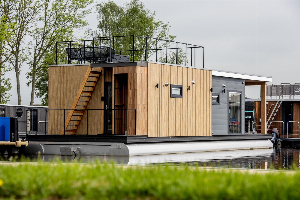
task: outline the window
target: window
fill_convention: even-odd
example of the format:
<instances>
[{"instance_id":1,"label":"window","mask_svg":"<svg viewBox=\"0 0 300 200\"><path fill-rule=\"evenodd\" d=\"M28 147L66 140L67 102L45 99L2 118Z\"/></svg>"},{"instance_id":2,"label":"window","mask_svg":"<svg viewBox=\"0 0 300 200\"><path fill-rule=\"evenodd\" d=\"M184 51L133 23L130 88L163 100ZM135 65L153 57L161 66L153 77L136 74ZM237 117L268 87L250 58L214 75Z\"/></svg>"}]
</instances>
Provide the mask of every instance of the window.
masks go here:
<instances>
[{"instance_id":1,"label":"window","mask_svg":"<svg viewBox=\"0 0 300 200\"><path fill-rule=\"evenodd\" d=\"M241 92L229 91L229 133L241 133Z\"/></svg>"},{"instance_id":2,"label":"window","mask_svg":"<svg viewBox=\"0 0 300 200\"><path fill-rule=\"evenodd\" d=\"M220 103L220 97L219 99L220 95L219 93L213 93L212 96L212 104L215 105L219 105Z\"/></svg>"},{"instance_id":3,"label":"window","mask_svg":"<svg viewBox=\"0 0 300 200\"><path fill-rule=\"evenodd\" d=\"M0 108L0 117L5 117L5 108Z\"/></svg>"},{"instance_id":4,"label":"window","mask_svg":"<svg viewBox=\"0 0 300 200\"><path fill-rule=\"evenodd\" d=\"M182 98L182 85L177 85L171 84L170 91L170 97L173 98Z\"/></svg>"},{"instance_id":5,"label":"window","mask_svg":"<svg viewBox=\"0 0 300 200\"><path fill-rule=\"evenodd\" d=\"M30 112L29 119L26 120L28 120L29 130L30 131L37 131L38 122L37 113L37 109L31 109Z\"/></svg>"}]
</instances>

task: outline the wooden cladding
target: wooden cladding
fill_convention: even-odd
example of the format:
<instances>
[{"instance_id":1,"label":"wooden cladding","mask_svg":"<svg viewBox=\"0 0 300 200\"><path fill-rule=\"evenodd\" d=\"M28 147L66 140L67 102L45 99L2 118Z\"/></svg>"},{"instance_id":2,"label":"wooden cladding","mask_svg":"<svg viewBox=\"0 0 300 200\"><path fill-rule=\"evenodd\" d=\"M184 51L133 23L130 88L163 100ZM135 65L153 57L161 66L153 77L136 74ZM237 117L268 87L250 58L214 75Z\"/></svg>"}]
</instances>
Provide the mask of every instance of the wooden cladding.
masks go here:
<instances>
[{"instance_id":1,"label":"wooden cladding","mask_svg":"<svg viewBox=\"0 0 300 200\"><path fill-rule=\"evenodd\" d=\"M148 66L148 137L155 137L186 136L212 136L212 102L210 89L212 86L212 75L211 71L184 67L149 63ZM182 98L170 98L170 84L183 85Z\"/></svg>"},{"instance_id":2,"label":"wooden cladding","mask_svg":"<svg viewBox=\"0 0 300 200\"><path fill-rule=\"evenodd\" d=\"M124 111L122 119L119 114L116 118L118 118L119 124L116 124L120 130L120 126L123 126L123 129L128 126L127 135L147 135L147 127L148 123L147 118L147 72L147 68L138 66L131 66L127 67L113 67L113 89L114 87L113 96L113 109L129 109L127 114ZM121 92L118 88L122 87L126 91ZM125 78L128 82L123 82ZM119 104L123 101L122 105ZM122 94L121 96L118 94Z\"/></svg>"},{"instance_id":3,"label":"wooden cladding","mask_svg":"<svg viewBox=\"0 0 300 200\"><path fill-rule=\"evenodd\" d=\"M64 126L64 116L66 121L68 114L70 110L61 110L51 110L54 109L71 109L75 98L81 85L85 75L89 67L88 65L85 66L79 65L77 66L57 66L49 68L49 91L48 95L49 99L49 104L48 133L51 134L59 134ZM88 124L87 121L87 113L85 112L78 128L76 135L85 135L88 130L89 135L93 135L102 134L104 128L103 126L104 114L102 110L89 110L88 113ZM87 107L87 109L103 109L105 104L101 100L101 96L103 96L104 90L104 80L103 76L100 76Z\"/></svg>"},{"instance_id":4,"label":"wooden cladding","mask_svg":"<svg viewBox=\"0 0 300 200\"><path fill-rule=\"evenodd\" d=\"M210 90L212 87L212 72L207 70L198 69L160 64L148 63L148 67L135 66L113 67L105 67L101 69L102 73L95 87L89 103L87 109L104 109L104 97L105 89L104 85L106 81L112 84L112 134L145 135L152 137L189 136L212 136L212 95ZM72 105L89 66L77 65L79 66L57 66L49 68L49 134L59 134L64 126L64 121L67 117L68 111L64 114L62 110L50 110L53 109L71 109ZM80 135L87 134L92 135L103 134L105 131L105 114L103 110L89 110L87 118L87 112L85 112L75 135ZM182 98L171 98L170 95L171 84L178 85L182 85ZM115 111L129 109L128 113L125 111Z\"/></svg>"}]
</instances>

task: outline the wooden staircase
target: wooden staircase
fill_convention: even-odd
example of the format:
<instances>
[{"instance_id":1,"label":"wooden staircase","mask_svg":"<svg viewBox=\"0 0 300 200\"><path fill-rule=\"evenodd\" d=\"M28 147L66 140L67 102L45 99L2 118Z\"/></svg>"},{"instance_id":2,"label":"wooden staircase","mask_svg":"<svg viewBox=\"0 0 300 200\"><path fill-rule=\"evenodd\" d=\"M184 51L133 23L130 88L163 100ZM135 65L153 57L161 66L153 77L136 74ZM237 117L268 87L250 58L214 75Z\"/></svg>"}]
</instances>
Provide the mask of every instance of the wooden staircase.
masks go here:
<instances>
[{"instance_id":1,"label":"wooden staircase","mask_svg":"<svg viewBox=\"0 0 300 200\"><path fill-rule=\"evenodd\" d=\"M97 83L102 72L102 68L93 68L89 67L86 73L81 85L79 89L76 97L74 101L71 109L69 113L65 122L65 126L61 132L61 135L68 134L74 135L76 133L84 114L86 110Z\"/></svg>"},{"instance_id":2,"label":"wooden staircase","mask_svg":"<svg viewBox=\"0 0 300 200\"><path fill-rule=\"evenodd\" d=\"M267 130L269 130L270 126L271 128L272 123L278 112L282 104L282 100L278 100L280 101L277 101L270 114L267 118Z\"/></svg>"}]
</instances>

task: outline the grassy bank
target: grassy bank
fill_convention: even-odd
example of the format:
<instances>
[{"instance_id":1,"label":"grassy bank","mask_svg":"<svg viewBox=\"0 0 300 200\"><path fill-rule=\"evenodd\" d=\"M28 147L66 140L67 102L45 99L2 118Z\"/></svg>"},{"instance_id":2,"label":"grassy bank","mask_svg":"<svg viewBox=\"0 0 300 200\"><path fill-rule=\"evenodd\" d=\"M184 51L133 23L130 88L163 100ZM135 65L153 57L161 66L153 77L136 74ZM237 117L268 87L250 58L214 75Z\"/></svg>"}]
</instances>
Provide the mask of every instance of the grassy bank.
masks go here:
<instances>
[{"instance_id":1,"label":"grassy bank","mask_svg":"<svg viewBox=\"0 0 300 200\"><path fill-rule=\"evenodd\" d=\"M292 173L278 172L270 173L253 173L225 170L202 170L196 167L180 166L181 167L167 166L135 167L122 167L109 164L102 164L98 163L88 164L65 164L59 163L53 164L37 163L39 164L22 163L22 164L0 165L0 198L49 199L154 199L262 199L299 199L300 195L300 172Z\"/></svg>"}]
</instances>

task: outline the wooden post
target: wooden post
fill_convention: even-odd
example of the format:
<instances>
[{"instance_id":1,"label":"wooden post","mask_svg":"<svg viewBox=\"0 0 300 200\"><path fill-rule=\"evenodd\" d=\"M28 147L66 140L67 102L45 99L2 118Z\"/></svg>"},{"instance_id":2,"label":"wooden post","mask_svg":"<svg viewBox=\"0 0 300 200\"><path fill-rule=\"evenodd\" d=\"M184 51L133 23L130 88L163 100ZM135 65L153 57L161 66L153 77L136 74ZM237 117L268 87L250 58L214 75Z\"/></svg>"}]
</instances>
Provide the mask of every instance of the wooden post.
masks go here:
<instances>
[{"instance_id":1,"label":"wooden post","mask_svg":"<svg viewBox=\"0 0 300 200\"><path fill-rule=\"evenodd\" d=\"M266 110L266 82L263 82L261 85L261 134L267 134L267 124L266 117L267 119L266 113L267 115Z\"/></svg>"}]
</instances>

